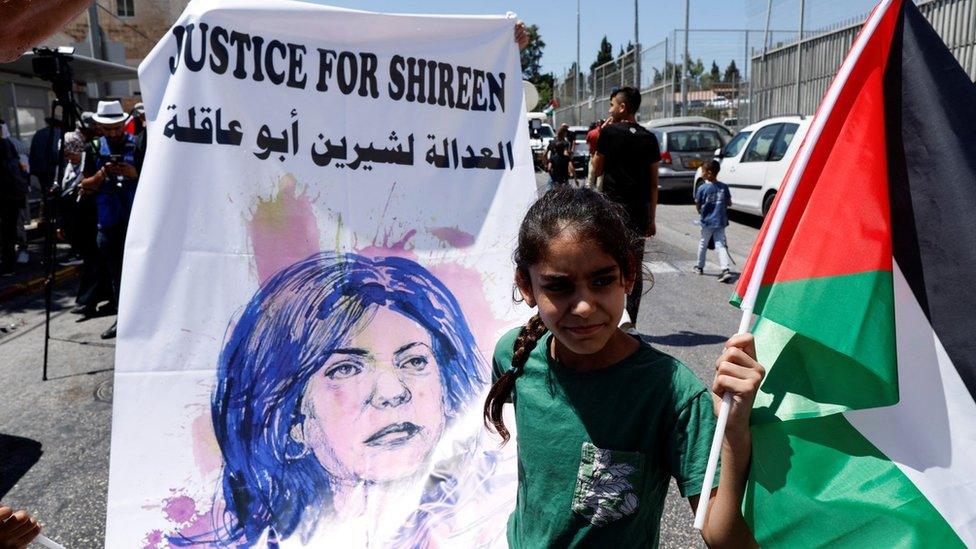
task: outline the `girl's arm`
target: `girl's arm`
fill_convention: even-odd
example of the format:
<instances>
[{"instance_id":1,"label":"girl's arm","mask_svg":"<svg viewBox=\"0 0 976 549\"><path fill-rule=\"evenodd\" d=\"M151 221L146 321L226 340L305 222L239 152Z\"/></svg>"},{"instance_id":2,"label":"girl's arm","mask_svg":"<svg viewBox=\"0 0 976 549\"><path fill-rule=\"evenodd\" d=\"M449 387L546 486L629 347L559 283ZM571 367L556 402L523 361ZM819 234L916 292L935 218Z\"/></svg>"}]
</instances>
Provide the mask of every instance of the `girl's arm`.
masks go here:
<instances>
[{"instance_id":1,"label":"girl's arm","mask_svg":"<svg viewBox=\"0 0 976 549\"><path fill-rule=\"evenodd\" d=\"M741 506L751 459L751 433L749 429L749 419L756 394L765 373L764 367L757 362L753 336L749 334L740 334L728 339L725 350L716 362L716 375L712 388L716 412L720 405L722 396L728 391L734 393L721 453L722 465L719 486L711 492L708 513L702 533L703 538L709 547L759 547L741 514ZM693 510L697 508L698 496L689 498Z\"/></svg>"}]
</instances>

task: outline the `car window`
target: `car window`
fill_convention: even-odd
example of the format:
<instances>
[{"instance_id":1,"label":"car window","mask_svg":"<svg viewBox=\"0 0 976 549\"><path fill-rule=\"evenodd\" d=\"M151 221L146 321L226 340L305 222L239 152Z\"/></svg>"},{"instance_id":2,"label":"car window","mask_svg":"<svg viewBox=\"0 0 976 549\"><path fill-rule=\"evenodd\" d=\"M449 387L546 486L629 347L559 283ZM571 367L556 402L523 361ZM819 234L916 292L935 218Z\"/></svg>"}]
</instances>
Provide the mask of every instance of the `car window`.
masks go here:
<instances>
[{"instance_id":1,"label":"car window","mask_svg":"<svg viewBox=\"0 0 976 549\"><path fill-rule=\"evenodd\" d=\"M551 127L547 125L543 125L536 129L530 128L530 138L541 139L550 138L554 137L554 133Z\"/></svg>"},{"instance_id":2,"label":"car window","mask_svg":"<svg viewBox=\"0 0 976 549\"><path fill-rule=\"evenodd\" d=\"M747 141L752 132L739 132L728 144L722 151L722 158L728 158L737 156Z\"/></svg>"},{"instance_id":3,"label":"car window","mask_svg":"<svg viewBox=\"0 0 976 549\"><path fill-rule=\"evenodd\" d=\"M731 135L731 131L728 128L721 124L711 123L705 123L704 126L715 130L721 133L725 133L727 135Z\"/></svg>"},{"instance_id":4,"label":"car window","mask_svg":"<svg viewBox=\"0 0 976 549\"><path fill-rule=\"evenodd\" d=\"M783 128L782 130L776 138L768 161L779 161L785 156L790 144L798 129L798 125L796 124L786 123L788 124L782 124Z\"/></svg>"},{"instance_id":5,"label":"car window","mask_svg":"<svg viewBox=\"0 0 976 549\"><path fill-rule=\"evenodd\" d=\"M745 151L742 162L747 162L766 161L772 146L772 144L780 128L781 124L772 124L762 128L757 131Z\"/></svg>"},{"instance_id":6,"label":"car window","mask_svg":"<svg viewBox=\"0 0 976 549\"><path fill-rule=\"evenodd\" d=\"M702 129L704 130L694 130L671 132L668 133L668 143L667 150L673 152L711 152L723 145L716 131Z\"/></svg>"}]
</instances>

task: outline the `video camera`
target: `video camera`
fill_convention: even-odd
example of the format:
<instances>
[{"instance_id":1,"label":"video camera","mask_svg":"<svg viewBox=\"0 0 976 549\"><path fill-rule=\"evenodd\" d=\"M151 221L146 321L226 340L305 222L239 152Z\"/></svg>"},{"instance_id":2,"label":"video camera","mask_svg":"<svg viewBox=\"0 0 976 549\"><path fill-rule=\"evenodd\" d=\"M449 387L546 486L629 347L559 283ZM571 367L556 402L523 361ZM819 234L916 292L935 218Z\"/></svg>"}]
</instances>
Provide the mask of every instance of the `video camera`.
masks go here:
<instances>
[{"instance_id":1,"label":"video camera","mask_svg":"<svg viewBox=\"0 0 976 549\"><path fill-rule=\"evenodd\" d=\"M74 51L74 47L61 47L53 49L47 47L33 48L32 69L36 76L46 81L51 82L56 96L60 98L66 98L70 94L73 84L73 70L71 65Z\"/></svg>"}]
</instances>

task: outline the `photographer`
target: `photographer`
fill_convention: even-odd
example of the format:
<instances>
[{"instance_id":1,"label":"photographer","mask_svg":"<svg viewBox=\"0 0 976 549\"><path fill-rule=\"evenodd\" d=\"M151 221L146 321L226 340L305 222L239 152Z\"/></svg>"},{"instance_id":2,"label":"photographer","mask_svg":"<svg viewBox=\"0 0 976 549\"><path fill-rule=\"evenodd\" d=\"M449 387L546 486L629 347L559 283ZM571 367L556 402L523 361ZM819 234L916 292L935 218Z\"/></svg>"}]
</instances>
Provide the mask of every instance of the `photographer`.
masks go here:
<instances>
[{"instance_id":1,"label":"photographer","mask_svg":"<svg viewBox=\"0 0 976 549\"><path fill-rule=\"evenodd\" d=\"M136 140L124 131L124 125L128 118L119 101L100 101L92 120L99 128L102 135L95 143L98 148L94 155L86 155L83 170L83 178L80 185L82 196L94 196L97 212L97 244L104 274L108 277L112 292L110 306L117 311L125 235L139 176L136 166ZM101 335L104 340L116 336L116 323Z\"/></svg>"}]
</instances>

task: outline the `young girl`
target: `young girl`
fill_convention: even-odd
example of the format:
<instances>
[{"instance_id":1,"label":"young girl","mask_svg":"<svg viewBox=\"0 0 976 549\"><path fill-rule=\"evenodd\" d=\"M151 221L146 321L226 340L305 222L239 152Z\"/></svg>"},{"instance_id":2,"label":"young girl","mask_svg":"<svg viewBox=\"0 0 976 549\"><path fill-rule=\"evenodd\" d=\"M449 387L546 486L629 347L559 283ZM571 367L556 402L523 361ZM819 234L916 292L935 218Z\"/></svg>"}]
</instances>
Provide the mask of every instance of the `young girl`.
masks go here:
<instances>
[{"instance_id":1,"label":"young girl","mask_svg":"<svg viewBox=\"0 0 976 549\"><path fill-rule=\"evenodd\" d=\"M751 335L731 337L716 364L716 376L710 392L685 365L617 328L640 261L635 235L628 232L619 209L590 189L558 188L546 194L529 209L520 229L516 254L516 283L526 303L539 311L526 325L503 336L494 353L494 382L485 404L485 421L507 441L510 436L501 416L504 402L514 402L517 428L519 469L516 507L507 524L510 547L628 546L657 547L663 508L670 478L674 478L681 494L696 509L715 425L714 408L727 390L735 394L723 445L720 477L710 495L710 510L702 534L708 546L756 546L739 510L752 451L748 417L764 371L756 359Z\"/></svg>"}]
</instances>

